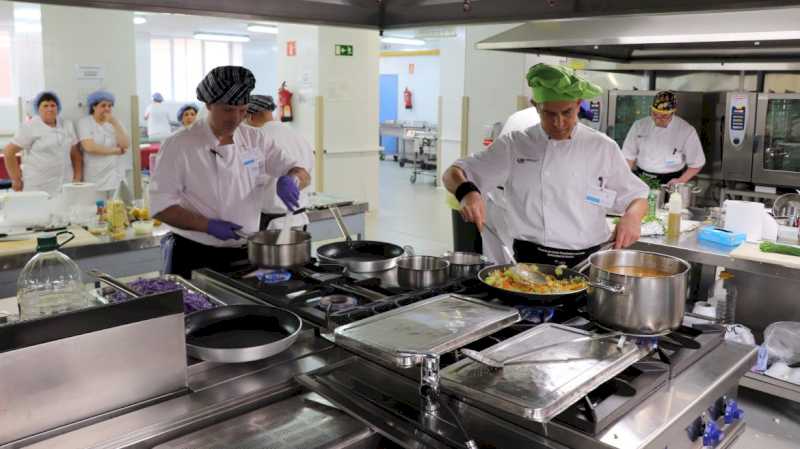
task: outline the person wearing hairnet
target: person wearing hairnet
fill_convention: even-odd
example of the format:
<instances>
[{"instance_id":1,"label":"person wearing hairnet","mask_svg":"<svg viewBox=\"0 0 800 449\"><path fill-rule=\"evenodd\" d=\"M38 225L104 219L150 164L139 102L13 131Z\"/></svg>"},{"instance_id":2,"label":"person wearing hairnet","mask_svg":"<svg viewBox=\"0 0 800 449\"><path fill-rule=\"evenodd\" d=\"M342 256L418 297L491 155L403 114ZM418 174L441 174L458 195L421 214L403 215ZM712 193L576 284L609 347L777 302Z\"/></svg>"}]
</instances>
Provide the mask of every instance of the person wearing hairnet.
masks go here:
<instances>
[{"instance_id":1,"label":"person wearing hairnet","mask_svg":"<svg viewBox=\"0 0 800 449\"><path fill-rule=\"evenodd\" d=\"M45 91L38 94L33 101L34 118L29 122L21 124L11 141L4 148L5 164L12 182L12 190L17 191L43 191L53 196L59 193L63 184L72 181L80 182L82 175L82 162L74 127L71 121L62 119L59 115L61 108L60 98L53 92ZM16 155L22 151L22 162L24 166L24 172L20 170Z\"/></svg>"},{"instance_id":2,"label":"person wearing hairnet","mask_svg":"<svg viewBox=\"0 0 800 449\"><path fill-rule=\"evenodd\" d=\"M151 209L155 217L171 227L174 241L167 265L168 272L188 277L193 270L205 267L217 270L228 270L233 262L247 260L248 254L239 234L251 234L259 230L260 208L268 175L277 178L277 195L290 210L297 208L300 191L310 184L309 167L274 148L273 140L260 131L242 126L255 82L253 74L247 68L236 66L221 66L210 71L197 87L197 98L206 105L208 115L190 127L177 132L164 141L150 184Z\"/></svg>"},{"instance_id":3,"label":"person wearing hairnet","mask_svg":"<svg viewBox=\"0 0 800 449\"><path fill-rule=\"evenodd\" d=\"M623 144L622 151L630 166L640 177L656 180L663 185L667 185L687 183L701 171L706 161L701 142L694 127L675 114L678 105L675 93L668 91L661 91L654 97L649 116L634 122Z\"/></svg>"},{"instance_id":4,"label":"person wearing hairnet","mask_svg":"<svg viewBox=\"0 0 800 449\"><path fill-rule=\"evenodd\" d=\"M148 106L144 115L146 121L148 138L152 141L160 141L171 134L170 116L163 102L163 95L157 92L152 95L152 103Z\"/></svg>"},{"instance_id":5,"label":"person wearing hairnet","mask_svg":"<svg viewBox=\"0 0 800 449\"><path fill-rule=\"evenodd\" d=\"M196 105L190 103L183 105L178 111L177 116L178 124L179 122L182 128L187 128L191 126L195 121L198 113L198 109Z\"/></svg>"},{"instance_id":6,"label":"person wearing hairnet","mask_svg":"<svg viewBox=\"0 0 800 449\"><path fill-rule=\"evenodd\" d=\"M299 162L311 172L314 164L314 149L306 139L291 127L274 119L273 111L277 108L272 96L254 95L250 99L247 117L243 125L263 132L267 137L273 140L277 150L281 151L290 158ZM261 209L262 213L261 218L260 228L266 230L271 220L284 216L287 212L287 206L280 199L277 194L277 178L271 177L266 181L264 199ZM298 208L306 207L308 201L306 191L302 190L298 202Z\"/></svg>"},{"instance_id":7,"label":"person wearing hairnet","mask_svg":"<svg viewBox=\"0 0 800 449\"><path fill-rule=\"evenodd\" d=\"M486 219L483 193L502 185L506 193L507 214L513 238L513 247L516 261L573 266L581 262L612 236L605 217L608 209L623 213L614 235L615 247L624 248L634 243L640 236L641 221L647 210L648 187L631 172L616 143L605 135L580 123L578 117L581 100L596 98L602 91L599 87L577 76L573 70L559 65L538 64L530 68L527 77L541 122L522 131L514 131L494 141L489 150L458 161L448 168L442 178L446 187L460 201L464 218L482 229Z\"/></svg>"},{"instance_id":8,"label":"person wearing hairnet","mask_svg":"<svg viewBox=\"0 0 800 449\"><path fill-rule=\"evenodd\" d=\"M97 186L98 198L107 199L112 198L122 182L124 170L120 156L126 153L129 146L129 137L125 129L116 117L112 113L115 101L114 95L104 90L99 90L90 94L87 99L88 111L89 115L80 119L78 123L78 137L83 151L84 161L83 181L93 183Z\"/></svg>"}]
</instances>

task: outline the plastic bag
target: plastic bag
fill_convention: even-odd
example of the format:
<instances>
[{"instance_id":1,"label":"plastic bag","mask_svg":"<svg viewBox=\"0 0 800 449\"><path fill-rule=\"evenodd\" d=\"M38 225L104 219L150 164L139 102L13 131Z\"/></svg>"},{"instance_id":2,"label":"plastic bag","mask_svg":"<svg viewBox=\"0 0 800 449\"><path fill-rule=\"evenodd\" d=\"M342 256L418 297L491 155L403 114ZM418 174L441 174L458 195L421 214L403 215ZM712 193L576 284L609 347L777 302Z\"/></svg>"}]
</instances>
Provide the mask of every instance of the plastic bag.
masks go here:
<instances>
[{"instance_id":1,"label":"plastic bag","mask_svg":"<svg viewBox=\"0 0 800 449\"><path fill-rule=\"evenodd\" d=\"M751 330L747 327L740 324L735 324L726 326L725 339L727 341L731 341L747 345L754 346L756 345L755 338Z\"/></svg>"},{"instance_id":2,"label":"plastic bag","mask_svg":"<svg viewBox=\"0 0 800 449\"><path fill-rule=\"evenodd\" d=\"M768 326L764 333L764 343L768 350L770 362L783 362L787 364L791 364L800 361L800 322L786 322L776 322Z\"/></svg>"}]
</instances>

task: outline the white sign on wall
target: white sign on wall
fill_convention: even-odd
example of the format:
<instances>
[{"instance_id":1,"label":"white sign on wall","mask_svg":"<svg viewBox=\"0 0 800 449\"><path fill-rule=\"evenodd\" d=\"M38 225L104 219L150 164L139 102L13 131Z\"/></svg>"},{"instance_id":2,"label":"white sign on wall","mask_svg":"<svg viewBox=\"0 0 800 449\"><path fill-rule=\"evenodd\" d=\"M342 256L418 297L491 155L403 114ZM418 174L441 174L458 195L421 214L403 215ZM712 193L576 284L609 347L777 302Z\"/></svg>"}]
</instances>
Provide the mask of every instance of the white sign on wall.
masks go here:
<instances>
[{"instance_id":1,"label":"white sign on wall","mask_svg":"<svg viewBox=\"0 0 800 449\"><path fill-rule=\"evenodd\" d=\"M104 78L105 69L104 65L84 65L76 64L75 67L76 75L76 79L81 80L103 80Z\"/></svg>"}]
</instances>

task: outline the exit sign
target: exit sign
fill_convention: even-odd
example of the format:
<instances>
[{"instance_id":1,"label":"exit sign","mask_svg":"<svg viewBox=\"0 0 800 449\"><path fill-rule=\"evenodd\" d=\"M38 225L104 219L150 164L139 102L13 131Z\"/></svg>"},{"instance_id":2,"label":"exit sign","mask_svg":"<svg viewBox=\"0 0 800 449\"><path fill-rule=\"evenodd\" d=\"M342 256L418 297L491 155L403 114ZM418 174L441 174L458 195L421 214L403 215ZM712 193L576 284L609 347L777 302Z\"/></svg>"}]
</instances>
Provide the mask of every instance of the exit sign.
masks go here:
<instances>
[{"instance_id":1,"label":"exit sign","mask_svg":"<svg viewBox=\"0 0 800 449\"><path fill-rule=\"evenodd\" d=\"M351 45L336 44L335 47L335 55L338 56L353 56L353 46Z\"/></svg>"}]
</instances>

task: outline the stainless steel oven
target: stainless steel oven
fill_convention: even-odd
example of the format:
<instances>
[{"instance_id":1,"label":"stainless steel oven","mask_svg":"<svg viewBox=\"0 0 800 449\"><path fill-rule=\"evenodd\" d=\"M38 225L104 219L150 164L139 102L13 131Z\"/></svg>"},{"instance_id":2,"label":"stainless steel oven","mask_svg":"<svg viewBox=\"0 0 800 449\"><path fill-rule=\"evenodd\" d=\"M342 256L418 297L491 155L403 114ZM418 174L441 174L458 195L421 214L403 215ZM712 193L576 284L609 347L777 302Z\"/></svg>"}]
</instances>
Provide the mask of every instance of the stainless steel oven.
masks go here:
<instances>
[{"instance_id":1,"label":"stainless steel oven","mask_svg":"<svg viewBox=\"0 0 800 449\"><path fill-rule=\"evenodd\" d=\"M757 107L757 94L752 92L727 92L725 95L724 126L721 145L722 149L722 169L723 179L727 181L734 181L751 182L753 174L753 154Z\"/></svg>"},{"instance_id":2,"label":"stainless steel oven","mask_svg":"<svg viewBox=\"0 0 800 449\"><path fill-rule=\"evenodd\" d=\"M752 179L753 183L777 186L800 186L800 94L759 94L757 102L755 138L755 152L753 156Z\"/></svg>"}]
</instances>

